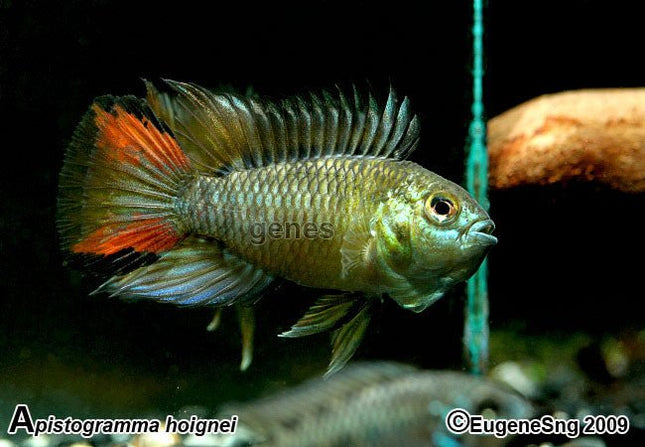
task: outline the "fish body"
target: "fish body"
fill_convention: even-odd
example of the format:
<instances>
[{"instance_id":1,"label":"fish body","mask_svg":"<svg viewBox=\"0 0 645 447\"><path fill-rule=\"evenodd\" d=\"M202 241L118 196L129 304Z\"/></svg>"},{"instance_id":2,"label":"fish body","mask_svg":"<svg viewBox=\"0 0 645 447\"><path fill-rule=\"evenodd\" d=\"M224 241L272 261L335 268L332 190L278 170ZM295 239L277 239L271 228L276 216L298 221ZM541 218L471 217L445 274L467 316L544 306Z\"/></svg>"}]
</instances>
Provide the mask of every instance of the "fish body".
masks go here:
<instances>
[{"instance_id":1,"label":"fish body","mask_svg":"<svg viewBox=\"0 0 645 447\"><path fill-rule=\"evenodd\" d=\"M461 408L473 414L485 414L489 417L502 418L529 418L536 412L531 403L511 390L490 380L461 372L419 370L409 366L386 362L353 364L328 380L313 379L295 387L249 403L232 405L222 410L221 416L238 415L240 423L236 435L221 438L222 446L303 447L377 447L404 446L408 447L477 446L502 446L511 439L501 439L490 436L464 435L457 438L447 430L444 419L452 409Z\"/></svg>"},{"instance_id":2,"label":"fish body","mask_svg":"<svg viewBox=\"0 0 645 447\"><path fill-rule=\"evenodd\" d=\"M459 186L405 159L418 143L418 119L411 113L408 100L399 101L392 90L383 108L370 96L365 103L355 89L352 101L345 94L289 98L279 103L227 93L214 93L197 86L169 81L171 93L162 93L149 83L147 101L132 97L99 97L79 126L67 154L61 175L59 199L59 227L64 249L82 257L99 258L114 267L110 279L97 290L120 296L147 299L184 305L238 306L242 319L244 354L243 366L249 366L252 335L252 305L276 278L285 278L306 287L338 290L337 294L323 296L285 336L293 337L334 329L331 371L339 370L355 351L367 326L372 304L386 294L405 308L420 312L442 296L449 287L473 274L496 239L490 234L494 227L486 212Z\"/></svg>"},{"instance_id":3,"label":"fish body","mask_svg":"<svg viewBox=\"0 0 645 447\"><path fill-rule=\"evenodd\" d=\"M224 243L230 250L275 276L280 276L304 286L376 294L405 292L407 287L416 287L416 293L428 295L445 288L450 281L431 281L427 274L419 284L411 284L379 256L379 246L375 245L374 259L359 263L353 268L344 268L343 251L348 235L362 235L371 222L398 212L405 213L392 230L401 233L401 244L410 244L405 248L406 258L396 260L405 270L420 255L413 252L410 232L414 222L405 219L414 215L415 202L424 201L428 185L448 183L443 179L414 163L385 159L367 159L355 157L330 157L323 159L282 163L256 169L235 172L223 177L200 176L191 181L178 202L178 213L187 224L190 232L210 236ZM435 275L449 279L450 271L441 271ZM379 232L378 225L373 223L370 231ZM433 248L440 250L437 242ZM435 262L433 269L440 268Z\"/></svg>"}]
</instances>

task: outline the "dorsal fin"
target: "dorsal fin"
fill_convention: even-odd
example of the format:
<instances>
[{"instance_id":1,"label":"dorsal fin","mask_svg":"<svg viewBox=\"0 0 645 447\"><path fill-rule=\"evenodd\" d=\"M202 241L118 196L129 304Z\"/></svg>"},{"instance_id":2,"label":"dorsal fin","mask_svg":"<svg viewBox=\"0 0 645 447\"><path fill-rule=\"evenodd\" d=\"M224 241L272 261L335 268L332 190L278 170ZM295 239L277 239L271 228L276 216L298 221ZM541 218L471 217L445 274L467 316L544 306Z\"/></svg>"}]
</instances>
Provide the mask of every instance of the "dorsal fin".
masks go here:
<instances>
[{"instance_id":1,"label":"dorsal fin","mask_svg":"<svg viewBox=\"0 0 645 447\"><path fill-rule=\"evenodd\" d=\"M226 92L216 93L190 83L166 81L173 91L164 94L147 82L147 101L156 114L162 118L173 131L181 146L202 171L223 173L254 168L282 162L333 156L359 156L383 158L404 159L415 149L418 142L419 120L411 111L408 98L400 101L392 88L385 105L381 107L371 93L364 100L355 87L350 98L339 89L335 94L327 92L291 97L278 102Z\"/></svg>"}]
</instances>

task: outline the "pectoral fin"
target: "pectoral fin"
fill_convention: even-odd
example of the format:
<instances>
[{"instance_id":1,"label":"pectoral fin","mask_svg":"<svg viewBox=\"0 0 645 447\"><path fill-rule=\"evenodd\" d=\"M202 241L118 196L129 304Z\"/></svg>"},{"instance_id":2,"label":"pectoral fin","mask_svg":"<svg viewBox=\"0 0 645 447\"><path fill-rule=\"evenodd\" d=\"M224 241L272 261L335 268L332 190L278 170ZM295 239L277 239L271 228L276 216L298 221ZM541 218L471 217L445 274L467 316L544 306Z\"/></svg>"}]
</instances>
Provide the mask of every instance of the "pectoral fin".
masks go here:
<instances>
[{"instance_id":1,"label":"pectoral fin","mask_svg":"<svg viewBox=\"0 0 645 447\"><path fill-rule=\"evenodd\" d=\"M341 255L342 269L341 274L343 278L348 277L355 269L369 266L375 254L376 248L374 234L372 230L372 222L366 217L364 213L360 213L352 222L349 230L345 233L340 251Z\"/></svg>"}]
</instances>

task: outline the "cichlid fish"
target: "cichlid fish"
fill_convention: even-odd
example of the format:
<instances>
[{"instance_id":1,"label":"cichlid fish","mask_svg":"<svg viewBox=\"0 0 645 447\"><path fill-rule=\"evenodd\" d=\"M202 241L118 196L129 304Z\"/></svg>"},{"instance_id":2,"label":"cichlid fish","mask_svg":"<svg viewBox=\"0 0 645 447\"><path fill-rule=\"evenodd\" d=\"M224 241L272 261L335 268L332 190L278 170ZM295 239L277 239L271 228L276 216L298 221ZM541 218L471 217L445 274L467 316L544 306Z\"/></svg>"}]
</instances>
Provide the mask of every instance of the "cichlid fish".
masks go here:
<instances>
[{"instance_id":1,"label":"cichlid fish","mask_svg":"<svg viewBox=\"0 0 645 447\"><path fill-rule=\"evenodd\" d=\"M98 97L77 128L65 157L59 185L58 224L64 249L102 267L111 266L110 278L96 290L124 297L148 299L184 306L237 306L240 312L243 341L242 370L249 366L252 357L253 305L276 278L283 278L308 287L339 290L337 295L324 295L284 336L293 338L333 329L333 351L328 373L339 370L355 352L369 322L371 306L386 294L403 307L419 313L441 297L448 288L473 274L496 239L491 233L495 227L486 212L461 187L405 159L416 147L419 140L419 120L411 111L408 98L400 101L392 89L384 105L379 105L371 93L366 99L355 90L348 96L341 91L288 98L278 102L253 96L213 92L192 84L169 81L166 93L147 83L147 100L130 97Z\"/></svg>"},{"instance_id":2,"label":"cichlid fish","mask_svg":"<svg viewBox=\"0 0 645 447\"><path fill-rule=\"evenodd\" d=\"M509 440L492 436L463 435L459 437L449 432L445 423L445 416L453 409L460 408L477 415L484 414L488 418L530 418L535 411L531 403L511 390L488 379L454 371L433 371L419 370L409 366L386 362L353 364L328 380L314 379L292 388L249 403L230 405L219 413L223 417L238 415L239 425L235 434L219 435L215 445L219 447L234 447L251 446L274 447L296 446L301 447L391 447L498 446L506 444Z\"/></svg>"}]
</instances>

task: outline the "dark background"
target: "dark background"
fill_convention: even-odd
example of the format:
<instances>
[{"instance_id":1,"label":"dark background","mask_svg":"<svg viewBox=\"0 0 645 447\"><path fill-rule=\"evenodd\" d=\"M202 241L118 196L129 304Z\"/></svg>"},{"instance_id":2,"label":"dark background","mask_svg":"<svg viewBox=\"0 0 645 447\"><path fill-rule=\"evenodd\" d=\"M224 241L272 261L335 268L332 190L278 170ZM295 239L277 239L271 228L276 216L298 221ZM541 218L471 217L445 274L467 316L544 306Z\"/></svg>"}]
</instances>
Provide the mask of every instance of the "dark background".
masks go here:
<instances>
[{"instance_id":1,"label":"dark background","mask_svg":"<svg viewBox=\"0 0 645 447\"><path fill-rule=\"evenodd\" d=\"M227 2L223 7L184 1L163 6L160 2L79 1L47 2L0 0L0 124L2 131L0 310L0 413L19 402L30 403L33 412L124 417L149 412L168 413L190 404L212 407L232 399L245 399L322 371L329 356L327 336L288 341L274 337L293 323L314 300L312 292L289 285L264 299L260 306L255 362L247 373L238 373L239 334L231 312L218 333L204 331L211 317L209 309L182 310L152 303L126 303L103 296L87 296L96 285L65 266L59 252L54 217L58 173L72 132L94 97L105 94L145 94L140 78L185 80L213 88L225 84L277 97L310 89L370 80L376 91L385 91L389 82L410 99L422 119L422 144L412 159L453 180L462 181L463 151L470 114L471 4L466 1L422 2ZM643 328L643 197L608 191L595 185L571 184L491 193L492 212L500 242L489 257L492 330L511 328L519 338L545 333L554 338L580 333L595 337ZM628 2L546 0L540 2L492 1L486 10L486 111L490 117L540 94L580 88L642 86L645 82L642 27L645 7ZM405 312L389 302L372 326L356 358L400 360L434 368L461 368L463 289L459 288L421 315Z\"/></svg>"}]
</instances>

